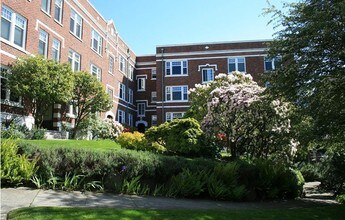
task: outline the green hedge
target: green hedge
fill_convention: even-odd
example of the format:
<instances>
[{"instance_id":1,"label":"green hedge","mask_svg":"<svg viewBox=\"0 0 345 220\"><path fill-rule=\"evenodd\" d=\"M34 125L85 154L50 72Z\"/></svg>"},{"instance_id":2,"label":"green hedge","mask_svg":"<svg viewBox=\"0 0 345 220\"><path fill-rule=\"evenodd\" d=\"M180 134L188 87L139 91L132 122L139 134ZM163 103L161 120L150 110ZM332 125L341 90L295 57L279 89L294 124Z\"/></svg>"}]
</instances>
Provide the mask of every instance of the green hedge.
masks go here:
<instances>
[{"instance_id":1,"label":"green hedge","mask_svg":"<svg viewBox=\"0 0 345 220\"><path fill-rule=\"evenodd\" d=\"M243 161L237 161L225 163L209 159L197 158L191 159L175 156L168 156L147 152L122 149L114 151L95 151L84 149L62 148L39 148L22 142L20 148L22 154L38 159L37 163L39 167L33 180L36 186L49 188L72 189L100 189L113 192L132 194L146 194L176 197L203 197L221 200L234 200L238 201L287 198L294 198L302 193L303 178L300 174L282 165L274 164L273 162L260 160L251 163Z\"/></svg>"}]
</instances>

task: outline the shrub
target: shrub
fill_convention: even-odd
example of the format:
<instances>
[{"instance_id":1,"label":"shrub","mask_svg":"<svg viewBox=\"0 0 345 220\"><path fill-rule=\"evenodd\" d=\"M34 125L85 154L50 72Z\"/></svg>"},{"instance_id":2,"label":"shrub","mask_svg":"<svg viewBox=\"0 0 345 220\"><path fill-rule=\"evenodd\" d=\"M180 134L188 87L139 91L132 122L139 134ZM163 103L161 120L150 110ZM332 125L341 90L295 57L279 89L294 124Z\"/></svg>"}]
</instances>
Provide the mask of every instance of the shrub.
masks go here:
<instances>
[{"instance_id":1,"label":"shrub","mask_svg":"<svg viewBox=\"0 0 345 220\"><path fill-rule=\"evenodd\" d=\"M10 139L8 138L17 139L24 139L25 137L25 133L20 130L17 125L13 122L8 126L10 127L6 128L5 129L2 125L1 127L1 139Z\"/></svg>"},{"instance_id":2,"label":"shrub","mask_svg":"<svg viewBox=\"0 0 345 220\"><path fill-rule=\"evenodd\" d=\"M338 195L336 198L337 201L341 204L345 205L345 194L341 194L343 195Z\"/></svg>"},{"instance_id":3,"label":"shrub","mask_svg":"<svg viewBox=\"0 0 345 220\"><path fill-rule=\"evenodd\" d=\"M144 134L134 131L136 132L130 133L132 132L125 132L118 136L117 141L121 146L122 147L128 149L140 150L144 150L147 149L148 143L147 145L147 141L145 138Z\"/></svg>"},{"instance_id":4,"label":"shrub","mask_svg":"<svg viewBox=\"0 0 345 220\"><path fill-rule=\"evenodd\" d=\"M94 139L108 139L115 140L122 132L124 128L123 127L119 122L108 119L104 120L98 117L90 117L89 119L85 121L81 126L80 124L81 133L86 133L85 129L86 130L91 130Z\"/></svg>"},{"instance_id":5,"label":"shrub","mask_svg":"<svg viewBox=\"0 0 345 220\"><path fill-rule=\"evenodd\" d=\"M15 184L17 185L30 180L30 179L37 169L36 164L37 161L35 159L30 161L26 155L17 155L18 147L15 141L11 140L12 139L7 139L2 142L1 147L1 181L6 183Z\"/></svg>"},{"instance_id":6,"label":"shrub","mask_svg":"<svg viewBox=\"0 0 345 220\"><path fill-rule=\"evenodd\" d=\"M154 143L156 142L166 148L167 152L171 154L185 156L189 156L193 157L200 156L210 157L214 156L212 147L209 147L212 145L207 145L202 131L199 124L196 120L191 118L185 119L176 119L172 121L163 123L157 127L151 127L146 131L145 136L150 143Z\"/></svg>"},{"instance_id":7,"label":"shrub","mask_svg":"<svg viewBox=\"0 0 345 220\"><path fill-rule=\"evenodd\" d=\"M307 163L309 164L305 164L300 167L299 170L302 174L305 180L306 181L310 182L311 181L319 181L321 177L320 170L319 166L317 164L313 164Z\"/></svg>"}]
</instances>

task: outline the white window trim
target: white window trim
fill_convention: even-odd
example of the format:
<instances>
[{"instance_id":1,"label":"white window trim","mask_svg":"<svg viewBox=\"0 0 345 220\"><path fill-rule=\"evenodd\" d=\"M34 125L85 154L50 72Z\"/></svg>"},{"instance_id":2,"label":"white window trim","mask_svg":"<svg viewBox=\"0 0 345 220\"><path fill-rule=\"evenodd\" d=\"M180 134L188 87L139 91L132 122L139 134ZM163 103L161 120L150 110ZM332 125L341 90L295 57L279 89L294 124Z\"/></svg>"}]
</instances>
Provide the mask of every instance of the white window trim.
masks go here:
<instances>
[{"instance_id":1,"label":"white window trim","mask_svg":"<svg viewBox=\"0 0 345 220\"><path fill-rule=\"evenodd\" d=\"M189 98L188 93L188 85L178 85L174 86L166 86L165 89L165 102L188 102ZM172 90L174 87L180 87L182 88L181 92L182 92L182 100L170 100L167 99L168 94L167 90L169 87L171 92L170 96L171 94L171 99L172 99L173 95ZM183 95L183 87L187 87L187 99L185 99L187 100L183 99L184 96Z\"/></svg>"},{"instance_id":2,"label":"white window trim","mask_svg":"<svg viewBox=\"0 0 345 220\"><path fill-rule=\"evenodd\" d=\"M99 33L93 29L92 28L91 39L91 49L99 55L101 56L103 47L103 39ZM98 48L95 49L93 43L94 45L94 41L95 39L98 43Z\"/></svg>"},{"instance_id":3,"label":"white window trim","mask_svg":"<svg viewBox=\"0 0 345 220\"><path fill-rule=\"evenodd\" d=\"M60 41L55 38L53 38L52 49L52 60L53 58L53 53L54 49L56 50L58 55L58 59L54 61L59 62L60 62L60 58L61 54L60 55L61 45L61 41ZM54 46L54 42L58 42L59 44L58 48L55 48Z\"/></svg>"},{"instance_id":4,"label":"white window trim","mask_svg":"<svg viewBox=\"0 0 345 220\"><path fill-rule=\"evenodd\" d=\"M121 55L119 55L119 71L124 74L125 74L126 68L126 59ZM123 60L123 71L121 68L121 64Z\"/></svg>"},{"instance_id":5,"label":"white window trim","mask_svg":"<svg viewBox=\"0 0 345 220\"><path fill-rule=\"evenodd\" d=\"M201 72L202 76L202 83L208 83L214 81L215 73L215 72L213 68L202 68ZM213 74L213 79L211 80L205 81L203 71L206 70L212 70Z\"/></svg>"},{"instance_id":6,"label":"white window trim","mask_svg":"<svg viewBox=\"0 0 345 220\"><path fill-rule=\"evenodd\" d=\"M71 12L70 19L71 19L73 14L73 12L75 16L73 17L74 23L73 31L69 30L71 34L80 40L82 40L83 26L83 19L77 12L72 9L71 8ZM75 33L77 29L77 24L79 24L81 26L80 31L80 36L79 36ZM80 23L80 24L77 22L78 18L79 17L81 22Z\"/></svg>"},{"instance_id":7,"label":"white window trim","mask_svg":"<svg viewBox=\"0 0 345 220\"><path fill-rule=\"evenodd\" d=\"M152 68L151 71L151 80L156 80L157 77L157 72L156 72L156 68ZM153 78L153 75L155 75L156 77L156 78ZM155 74L153 74L153 72L155 72Z\"/></svg>"},{"instance_id":8,"label":"white window trim","mask_svg":"<svg viewBox=\"0 0 345 220\"><path fill-rule=\"evenodd\" d=\"M128 120L128 124L129 126L133 126L133 114L129 113L127 114L128 118L127 116Z\"/></svg>"},{"instance_id":9,"label":"white window trim","mask_svg":"<svg viewBox=\"0 0 345 220\"><path fill-rule=\"evenodd\" d=\"M170 121L174 120L173 115L174 114L182 114L182 117L180 118L183 118L185 114L185 112L166 112L165 119L165 121L168 121L168 117L169 114L171 119L172 120L169 120ZM175 119L177 119L176 117Z\"/></svg>"},{"instance_id":10,"label":"white window trim","mask_svg":"<svg viewBox=\"0 0 345 220\"><path fill-rule=\"evenodd\" d=\"M130 64L129 63L128 79L132 81L133 81L134 75L134 66Z\"/></svg>"},{"instance_id":11,"label":"white window trim","mask_svg":"<svg viewBox=\"0 0 345 220\"><path fill-rule=\"evenodd\" d=\"M45 43L44 52L44 54L39 54L44 56L44 58L47 58L48 56L48 48L49 38L49 34L45 31L41 29L39 31L39 41L41 41L40 36L42 34L40 33L45 34L45 38L44 41L41 42L44 42Z\"/></svg>"},{"instance_id":12,"label":"white window trim","mask_svg":"<svg viewBox=\"0 0 345 220\"><path fill-rule=\"evenodd\" d=\"M126 116L125 111L118 109L117 120L119 123L124 124L126 121ZM122 116L122 120L120 122L119 118L120 120L120 112Z\"/></svg>"},{"instance_id":13,"label":"white window trim","mask_svg":"<svg viewBox=\"0 0 345 220\"><path fill-rule=\"evenodd\" d=\"M22 102L22 98L23 97L19 96L19 100L18 102L12 101L10 99L11 91L8 89L6 89L6 95L5 99L1 99L0 102L2 104L8 105L11 106L18 107L22 108L23 106ZM7 80L8 79L2 76L0 76L0 78ZM8 69L3 67L0 68L5 69L7 69L8 72Z\"/></svg>"},{"instance_id":14,"label":"white window trim","mask_svg":"<svg viewBox=\"0 0 345 220\"><path fill-rule=\"evenodd\" d=\"M62 23L63 17L62 19L63 11L63 0L61 0L61 5L59 5L57 4L57 0L54 0L54 21L55 21L61 25L62 25ZM60 8L60 12L59 15L60 21L56 19L55 18L55 8L58 7Z\"/></svg>"},{"instance_id":15,"label":"white window trim","mask_svg":"<svg viewBox=\"0 0 345 220\"><path fill-rule=\"evenodd\" d=\"M188 60L170 60L165 62L165 77L176 77L187 76L189 75L188 68ZM174 62L180 62L181 64L181 74L172 74L172 63ZM187 71L186 74L183 74L183 62L186 62L186 67ZM167 74L167 64L170 63L170 75Z\"/></svg>"},{"instance_id":16,"label":"white window trim","mask_svg":"<svg viewBox=\"0 0 345 220\"><path fill-rule=\"evenodd\" d=\"M102 80L102 72L101 68L96 65L92 63L90 65L90 71L91 75L95 76L95 74L93 72L93 68L96 68L97 70L96 76L97 80L101 82Z\"/></svg>"},{"instance_id":17,"label":"white window trim","mask_svg":"<svg viewBox=\"0 0 345 220\"><path fill-rule=\"evenodd\" d=\"M144 117L145 115L146 110L146 106L145 103L137 103L137 111L138 117ZM140 113L139 108L140 110L139 106L142 105L143 105L143 114L138 114Z\"/></svg>"},{"instance_id":18,"label":"white window trim","mask_svg":"<svg viewBox=\"0 0 345 220\"><path fill-rule=\"evenodd\" d=\"M106 91L109 96L111 94L108 93L108 89L112 90L112 94L111 99L112 101L115 96L114 91L115 91L113 87L107 84L106 87Z\"/></svg>"},{"instance_id":19,"label":"white window trim","mask_svg":"<svg viewBox=\"0 0 345 220\"><path fill-rule=\"evenodd\" d=\"M239 71L238 68L238 63L239 65L238 59L242 59L243 57L244 61L244 71L242 72L246 72L246 57L244 56L238 56L234 57L228 57L228 63L227 61L228 67L228 73L230 73L233 71L230 71L230 66L229 68L230 63L230 59L235 59L235 71Z\"/></svg>"},{"instance_id":20,"label":"white window trim","mask_svg":"<svg viewBox=\"0 0 345 220\"><path fill-rule=\"evenodd\" d=\"M157 118L158 120L157 115L151 115L151 126L156 126L157 125L157 120L158 122ZM154 121L156 122L154 125L153 123L154 119L153 121L154 116L156 120Z\"/></svg>"},{"instance_id":21,"label":"white window trim","mask_svg":"<svg viewBox=\"0 0 345 220\"><path fill-rule=\"evenodd\" d=\"M51 0L44 0L47 1L47 5L48 11L46 11L43 7L42 9L43 4L42 6L42 0L41 1L41 10L45 13L50 16L51 12Z\"/></svg>"},{"instance_id":22,"label":"white window trim","mask_svg":"<svg viewBox=\"0 0 345 220\"><path fill-rule=\"evenodd\" d=\"M115 60L114 56L110 55L109 54L108 67L108 73L112 75L114 75L114 68ZM110 69L110 62L111 58L113 62L112 61L112 66Z\"/></svg>"},{"instance_id":23,"label":"white window trim","mask_svg":"<svg viewBox=\"0 0 345 220\"><path fill-rule=\"evenodd\" d=\"M78 69L77 71L80 71L81 67L81 55L72 49L70 49L69 52L72 52L72 62L71 67L74 72L75 70L75 61L77 56L79 56ZM68 53L68 57L69 59L69 55Z\"/></svg>"},{"instance_id":24,"label":"white window trim","mask_svg":"<svg viewBox=\"0 0 345 220\"><path fill-rule=\"evenodd\" d=\"M156 91L152 91L151 94L151 103L156 103L157 101L157 92ZM156 99L156 101L153 101L154 96ZM155 94L155 96L152 95Z\"/></svg>"},{"instance_id":25,"label":"white window trim","mask_svg":"<svg viewBox=\"0 0 345 220\"><path fill-rule=\"evenodd\" d=\"M277 62L281 61L281 57L277 57L270 59L269 59L266 57L264 57L264 69L265 73L267 71L272 71L276 69L276 62ZM266 61L270 61L272 64L272 70L267 70L266 67Z\"/></svg>"},{"instance_id":26,"label":"white window trim","mask_svg":"<svg viewBox=\"0 0 345 220\"><path fill-rule=\"evenodd\" d=\"M128 88L128 103L133 104L134 102L134 94L132 89L130 88Z\"/></svg>"},{"instance_id":27,"label":"white window trim","mask_svg":"<svg viewBox=\"0 0 345 220\"><path fill-rule=\"evenodd\" d=\"M146 78L137 78L137 91L139 92L146 91ZM142 81L141 85L142 83L142 88L138 87L140 86L139 81Z\"/></svg>"},{"instance_id":28,"label":"white window trim","mask_svg":"<svg viewBox=\"0 0 345 220\"><path fill-rule=\"evenodd\" d=\"M12 13L11 16L11 20L9 20L6 18L4 18L10 22L10 27L9 40L5 39L1 37L1 41L2 41L20 50L25 49L26 45L27 26L27 19L23 16L22 16L8 7L2 4L1 9L4 8ZM17 16L24 20L23 36L23 40L22 42L23 46L20 46L14 43L14 37L16 24L16 20Z\"/></svg>"},{"instance_id":29,"label":"white window trim","mask_svg":"<svg viewBox=\"0 0 345 220\"><path fill-rule=\"evenodd\" d=\"M119 84L119 99L125 101L126 101L126 86L124 84L120 83ZM123 88L122 90L122 94L121 91L121 86Z\"/></svg>"}]
</instances>

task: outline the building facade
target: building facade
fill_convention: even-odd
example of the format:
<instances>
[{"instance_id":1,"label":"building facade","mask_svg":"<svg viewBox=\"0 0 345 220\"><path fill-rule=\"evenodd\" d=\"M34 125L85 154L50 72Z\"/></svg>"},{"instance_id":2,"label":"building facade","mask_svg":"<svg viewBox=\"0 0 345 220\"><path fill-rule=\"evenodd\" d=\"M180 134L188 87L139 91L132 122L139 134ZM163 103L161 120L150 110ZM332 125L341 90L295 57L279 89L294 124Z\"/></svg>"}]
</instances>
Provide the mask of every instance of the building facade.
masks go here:
<instances>
[{"instance_id":1,"label":"building facade","mask_svg":"<svg viewBox=\"0 0 345 220\"><path fill-rule=\"evenodd\" d=\"M130 127L134 126L143 131L148 127L183 116L189 106L188 89L192 88L198 83L206 83L213 80L218 73L226 73L236 70L251 73L256 81L262 72L274 67L274 63L265 59L267 41L224 42L181 45L156 46L156 54L141 56L137 56L119 35L113 21L104 19L88 0L2 0L1 7L1 71L10 71L10 66L16 59L26 56L41 55L48 59L63 63L68 62L74 71L84 70L95 76L100 81L114 102L111 110L100 115L104 118L111 118ZM1 77L1 121L5 122L17 117L30 128L33 123L33 119L25 109L21 97L14 97L6 86L6 78ZM65 104L56 104L46 113L44 125L48 129L61 130L61 122L66 121L72 126L76 110L72 102Z\"/></svg>"}]
</instances>

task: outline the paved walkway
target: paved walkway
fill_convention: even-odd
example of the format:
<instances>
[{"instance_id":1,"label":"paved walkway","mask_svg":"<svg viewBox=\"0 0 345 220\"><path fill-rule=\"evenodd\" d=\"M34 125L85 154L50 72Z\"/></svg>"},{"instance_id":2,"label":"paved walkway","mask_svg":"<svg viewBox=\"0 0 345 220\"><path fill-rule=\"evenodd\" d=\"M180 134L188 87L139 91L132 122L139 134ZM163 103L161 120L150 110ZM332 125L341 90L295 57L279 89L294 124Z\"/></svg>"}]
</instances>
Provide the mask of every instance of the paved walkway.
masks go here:
<instances>
[{"instance_id":1,"label":"paved walkway","mask_svg":"<svg viewBox=\"0 0 345 220\"><path fill-rule=\"evenodd\" d=\"M293 208L306 207L336 203L328 194L315 197L307 194L307 197L302 199L291 201L252 202L225 202L205 200L177 199L147 196L139 196L119 195L104 193L98 193L88 192L84 193L76 191L71 192L48 190L40 190L21 187L19 188L5 188L1 189L1 219L6 219L6 214L11 210L23 207L48 206L73 207L108 207L117 208L140 209L142 208L147 209L231 209L284 208Z\"/></svg>"}]
</instances>

